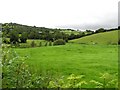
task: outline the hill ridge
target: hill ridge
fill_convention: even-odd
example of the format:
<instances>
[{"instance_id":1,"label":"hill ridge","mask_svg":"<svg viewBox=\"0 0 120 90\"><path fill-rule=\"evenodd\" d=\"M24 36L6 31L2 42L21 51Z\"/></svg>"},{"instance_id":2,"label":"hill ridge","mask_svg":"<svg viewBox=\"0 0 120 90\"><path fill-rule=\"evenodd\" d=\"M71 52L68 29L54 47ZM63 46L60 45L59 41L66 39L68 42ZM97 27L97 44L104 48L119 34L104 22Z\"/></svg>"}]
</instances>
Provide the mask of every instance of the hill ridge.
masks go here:
<instances>
[{"instance_id":1,"label":"hill ridge","mask_svg":"<svg viewBox=\"0 0 120 90\"><path fill-rule=\"evenodd\" d=\"M86 44L117 44L118 42L118 31L120 30L115 30L113 31L105 32L93 34L91 35L82 37L77 39L71 40L68 42L73 43Z\"/></svg>"}]
</instances>

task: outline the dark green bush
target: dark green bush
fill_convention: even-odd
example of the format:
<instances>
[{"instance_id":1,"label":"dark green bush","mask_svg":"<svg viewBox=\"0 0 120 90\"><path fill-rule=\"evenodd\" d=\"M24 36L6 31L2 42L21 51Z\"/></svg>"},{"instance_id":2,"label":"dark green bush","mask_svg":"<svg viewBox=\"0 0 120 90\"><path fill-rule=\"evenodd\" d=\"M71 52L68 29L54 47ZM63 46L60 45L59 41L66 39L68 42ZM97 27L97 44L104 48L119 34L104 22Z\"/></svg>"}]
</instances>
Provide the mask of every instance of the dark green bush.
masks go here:
<instances>
[{"instance_id":1,"label":"dark green bush","mask_svg":"<svg viewBox=\"0 0 120 90\"><path fill-rule=\"evenodd\" d=\"M119 38L118 43L120 46L120 40Z\"/></svg>"},{"instance_id":2,"label":"dark green bush","mask_svg":"<svg viewBox=\"0 0 120 90\"><path fill-rule=\"evenodd\" d=\"M20 39L21 43L26 43L27 39L27 33L23 32L21 35Z\"/></svg>"},{"instance_id":3,"label":"dark green bush","mask_svg":"<svg viewBox=\"0 0 120 90\"><path fill-rule=\"evenodd\" d=\"M52 46L52 42L50 40L49 45L50 46Z\"/></svg>"},{"instance_id":4,"label":"dark green bush","mask_svg":"<svg viewBox=\"0 0 120 90\"><path fill-rule=\"evenodd\" d=\"M39 42L39 47L43 46L42 45L42 42Z\"/></svg>"},{"instance_id":5,"label":"dark green bush","mask_svg":"<svg viewBox=\"0 0 120 90\"><path fill-rule=\"evenodd\" d=\"M62 39L57 39L59 40L54 41L53 45L65 45L66 42Z\"/></svg>"},{"instance_id":6,"label":"dark green bush","mask_svg":"<svg viewBox=\"0 0 120 90\"><path fill-rule=\"evenodd\" d=\"M10 41L3 37L2 40L3 43L10 44Z\"/></svg>"},{"instance_id":7,"label":"dark green bush","mask_svg":"<svg viewBox=\"0 0 120 90\"><path fill-rule=\"evenodd\" d=\"M46 47L48 43L46 41L45 45Z\"/></svg>"},{"instance_id":8,"label":"dark green bush","mask_svg":"<svg viewBox=\"0 0 120 90\"><path fill-rule=\"evenodd\" d=\"M31 43L31 47L35 47L36 45L35 41L32 41Z\"/></svg>"}]
</instances>

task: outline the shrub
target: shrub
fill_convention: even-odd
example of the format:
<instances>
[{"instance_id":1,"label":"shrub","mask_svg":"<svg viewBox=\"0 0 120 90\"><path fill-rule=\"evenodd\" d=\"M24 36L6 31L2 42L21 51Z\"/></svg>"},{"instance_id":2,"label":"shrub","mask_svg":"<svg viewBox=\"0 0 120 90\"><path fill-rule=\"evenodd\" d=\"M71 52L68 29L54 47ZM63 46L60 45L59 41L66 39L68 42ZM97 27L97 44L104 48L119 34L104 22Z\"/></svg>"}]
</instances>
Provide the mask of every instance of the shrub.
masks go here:
<instances>
[{"instance_id":1,"label":"shrub","mask_svg":"<svg viewBox=\"0 0 120 90\"><path fill-rule=\"evenodd\" d=\"M120 46L120 40L119 38L118 43Z\"/></svg>"},{"instance_id":2,"label":"shrub","mask_svg":"<svg viewBox=\"0 0 120 90\"><path fill-rule=\"evenodd\" d=\"M10 42L13 42L11 43L16 44L16 42L19 42L19 34L15 31L11 31L10 36Z\"/></svg>"},{"instance_id":3,"label":"shrub","mask_svg":"<svg viewBox=\"0 0 120 90\"><path fill-rule=\"evenodd\" d=\"M39 88L46 87L48 86L44 84L48 82L49 82L49 77L45 76L47 77L41 77L41 75L39 75L39 76L33 73L32 72L28 66L27 64L26 66L25 60L29 59L28 58L28 56L22 57L21 57L12 49L7 48L4 44L4 47L2 51L2 80L0 78L0 82L1 80L2 82L2 88Z\"/></svg>"},{"instance_id":4,"label":"shrub","mask_svg":"<svg viewBox=\"0 0 120 90\"><path fill-rule=\"evenodd\" d=\"M57 39L59 40L54 41L53 45L65 45L66 42L62 39Z\"/></svg>"},{"instance_id":5,"label":"shrub","mask_svg":"<svg viewBox=\"0 0 120 90\"><path fill-rule=\"evenodd\" d=\"M3 43L10 44L10 41L3 37L2 40Z\"/></svg>"},{"instance_id":6,"label":"shrub","mask_svg":"<svg viewBox=\"0 0 120 90\"><path fill-rule=\"evenodd\" d=\"M30 46L30 45L26 43L22 43L22 45L21 43L19 47L22 48L29 48Z\"/></svg>"},{"instance_id":7,"label":"shrub","mask_svg":"<svg viewBox=\"0 0 120 90\"><path fill-rule=\"evenodd\" d=\"M50 40L49 45L50 46L52 46L52 42Z\"/></svg>"},{"instance_id":8,"label":"shrub","mask_svg":"<svg viewBox=\"0 0 120 90\"><path fill-rule=\"evenodd\" d=\"M2 56L2 66L3 64L2 68L3 72L2 70L2 87L5 88L23 88L27 87L31 85L31 81L28 80L31 80L31 73L29 71L28 67L25 63L24 61L26 57L21 57L16 54L16 52L13 52L15 51L8 49L10 48L4 48L2 52L3 53Z\"/></svg>"},{"instance_id":9,"label":"shrub","mask_svg":"<svg viewBox=\"0 0 120 90\"><path fill-rule=\"evenodd\" d=\"M102 82L97 81L95 80L91 80L90 83L93 83L95 86L95 88L118 88L118 83L117 78L114 78L118 75L112 75L108 73L101 73L101 76L98 78L101 79Z\"/></svg>"},{"instance_id":10,"label":"shrub","mask_svg":"<svg viewBox=\"0 0 120 90\"><path fill-rule=\"evenodd\" d=\"M35 47L36 45L36 44L33 40L31 43L31 47Z\"/></svg>"},{"instance_id":11,"label":"shrub","mask_svg":"<svg viewBox=\"0 0 120 90\"><path fill-rule=\"evenodd\" d=\"M21 41L21 43L26 43L27 39L27 33L23 32L21 35L20 39Z\"/></svg>"},{"instance_id":12,"label":"shrub","mask_svg":"<svg viewBox=\"0 0 120 90\"><path fill-rule=\"evenodd\" d=\"M42 42L39 42L39 47L43 46L42 45Z\"/></svg>"},{"instance_id":13,"label":"shrub","mask_svg":"<svg viewBox=\"0 0 120 90\"><path fill-rule=\"evenodd\" d=\"M45 46L47 46L47 42L46 41Z\"/></svg>"},{"instance_id":14,"label":"shrub","mask_svg":"<svg viewBox=\"0 0 120 90\"><path fill-rule=\"evenodd\" d=\"M68 42L68 39L65 39L65 42Z\"/></svg>"}]
</instances>

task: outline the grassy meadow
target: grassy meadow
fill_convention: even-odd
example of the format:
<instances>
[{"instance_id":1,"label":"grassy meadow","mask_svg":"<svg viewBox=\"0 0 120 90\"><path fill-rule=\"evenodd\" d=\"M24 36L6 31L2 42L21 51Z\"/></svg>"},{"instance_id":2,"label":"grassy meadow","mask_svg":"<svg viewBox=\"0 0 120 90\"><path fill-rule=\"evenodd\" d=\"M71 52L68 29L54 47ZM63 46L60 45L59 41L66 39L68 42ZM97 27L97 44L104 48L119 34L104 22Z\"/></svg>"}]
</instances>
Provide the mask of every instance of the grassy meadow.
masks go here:
<instances>
[{"instance_id":1,"label":"grassy meadow","mask_svg":"<svg viewBox=\"0 0 120 90\"><path fill-rule=\"evenodd\" d=\"M34 41L36 45L35 47L27 47L25 46L30 46L30 45L33 40L28 38L27 43L20 43L20 46L22 46L22 48L18 47L12 48L18 55L18 56L25 57L27 58L25 62L29 65L29 69L30 69L32 73L36 73L38 76L42 75L43 77L46 76L59 79L59 77L68 77L72 74L78 75L82 75L86 76L84 78L86 82L90 82L88 81L93 80L99 81L94 83L100 84L97 82L104 82L103 79L101 79L99 78L101 74L108 73L114 76L115 75L114 79L118 78L117 77L118 71L118 30L114 30L116 31L112 31L101 33L99 33L87 36L77 39L69 40L67 44L66 42L66 45L60 45L56 46L50 45L48 44L51 43L44 40L37 40L35 39ZM87 86L83 87L85 88L92 88L95 86L89 85ZM41 41L42 45L40 47L39 45ZM48 43L47 45L45 44ZM104 88L104 83L103 86Z\"/></svg>"},{"instance_id":2,"label":"grassy meadow","mask_svg":"<svg viewBox=\"0 0 120 90\"><path fill-rule=\"evenodd\" d=\"M84 37L79 39L75 39L68 42L74 43L87 44L106 44L104 45L109 44L117 44L118 38L118 30L114 31L107 32L99 33L93 35L87 36Z\"/></svg>"},{"instance_id":3,"label":"grassy meadow","mask_svg":"<svg viewBox=\"0 0 120 90\"><path fill-rule=\"evenodd\" d=\"M37 72L38 75L41 71L44 74L50 73L48 74L55 76L53 77L60 76L67 76L73 73L77 75L82 74L83 76L84 74L86 78L84 79L89 80L94 79L98 80L98 75L99 77L100 73L104 73L107 72L111 74L116 74L118 71L118 49L117 45L88 45L74 44L68 43L67 45L55 46L40 47L32 48L27 48L23 49L17 48L13 49L21 56L25 56L29 58L27 61L26 61L31 69L32 70Z\"/></svg>"}]
</instances>

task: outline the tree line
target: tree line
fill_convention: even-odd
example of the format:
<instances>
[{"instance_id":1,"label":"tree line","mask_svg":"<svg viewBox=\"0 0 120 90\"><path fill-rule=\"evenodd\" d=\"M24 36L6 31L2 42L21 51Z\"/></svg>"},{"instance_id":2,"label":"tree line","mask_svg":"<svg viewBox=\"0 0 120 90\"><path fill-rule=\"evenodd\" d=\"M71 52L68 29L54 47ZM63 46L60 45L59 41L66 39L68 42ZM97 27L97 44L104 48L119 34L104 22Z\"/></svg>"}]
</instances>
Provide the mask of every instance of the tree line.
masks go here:
<instances>
[{"instance_id":1,"label":"tree line","mask_svg":"<svg viewBox=\"0 0 120 90\"><path fill-rule=\"evenodd\" d=\"M2 32L3 42L6 43L10 43L12 42L14 44L18 42L21 43L26 43L27 39L38 39L50 41L54 42L55 40L62 39L66 42L68 42L68 40L70 40L80 38L84 36L86 36L97 33L105 32L115 30L117 30L117 28L113 29L105 30L107 29L101 28L95 31L89 30L87 30L83 32L84 31L79 31L79 33L77 34L73 34L75 33L68 34L64 32L63 31L67 30L72 32L76 30L68 29L54 29L42 27L31 26L23 25L15 23L5 23L3 24L2 25ZM5 38L10 38L10 40L9 41Z\"/></svg>"}]
</instances>

